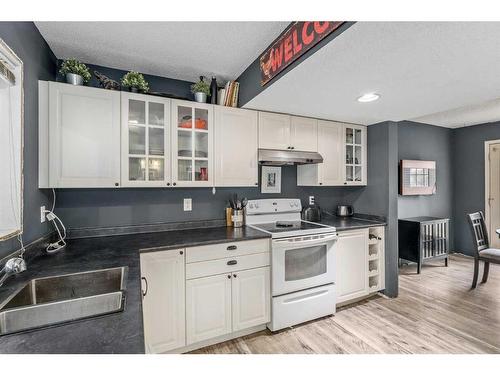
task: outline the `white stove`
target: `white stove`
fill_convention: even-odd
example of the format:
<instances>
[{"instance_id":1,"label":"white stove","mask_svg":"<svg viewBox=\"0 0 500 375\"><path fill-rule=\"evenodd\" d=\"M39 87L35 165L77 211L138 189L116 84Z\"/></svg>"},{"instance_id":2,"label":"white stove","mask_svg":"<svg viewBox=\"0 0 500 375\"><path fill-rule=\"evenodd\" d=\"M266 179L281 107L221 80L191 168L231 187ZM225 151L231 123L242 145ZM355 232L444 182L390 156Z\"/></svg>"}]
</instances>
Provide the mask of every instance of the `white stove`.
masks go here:
<instances>
[{"instance_id":1,"label":"white stove","mask_svg":"<svg viewBox=\"0 0 500 375\"><path fill-rule=\"evenodd\" d=\"M246 225L258 230L271 234L272 241L272 316L268 328L273 331L292 326L310 320L335 313L335 258L334 253L337 236L335 227L300 220L301 206L300 199L263 199L248 201L245 214Z\"/></svg>"}]
</instances>

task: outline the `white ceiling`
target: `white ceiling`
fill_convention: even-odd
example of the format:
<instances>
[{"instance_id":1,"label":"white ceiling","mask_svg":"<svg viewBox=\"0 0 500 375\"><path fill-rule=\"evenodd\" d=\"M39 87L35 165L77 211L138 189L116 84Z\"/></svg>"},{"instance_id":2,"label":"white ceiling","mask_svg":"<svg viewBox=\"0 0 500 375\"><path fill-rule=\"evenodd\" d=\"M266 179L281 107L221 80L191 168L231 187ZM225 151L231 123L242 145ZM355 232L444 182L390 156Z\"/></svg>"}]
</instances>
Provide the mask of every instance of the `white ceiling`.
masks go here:
<instances>
[{"instance_id":1,"label":"white ceiling","mask_svg":"<svg viewBox=\"0 0 500 375\"><path fill-rule=\"evenodd\" d=\"M200 75L210 76L214 74L223 81L237 78L250 64L283 30L290 22L35 22L38 28L57 58L65 59L73 57L87 63L106 66L124 70L133 70L148 74L193 81Z\"/></svg>"},{"instance_id":2,"label":"white ceiling","mask_svg":"<svg viewBox=\"0 0 500 375\"><path fill-rule=\"evenodd\" d=\"M363 124L372 124L386 120L414 120L447 127L461 126L500 120L500 87L500 45L497 38L500 33L500 22L358 22L342 34L274 83L248 103L246 107ZM382 95L378 102L360 103L356 100L362 93L376 92Z\"/></svg>"}]
</instances>

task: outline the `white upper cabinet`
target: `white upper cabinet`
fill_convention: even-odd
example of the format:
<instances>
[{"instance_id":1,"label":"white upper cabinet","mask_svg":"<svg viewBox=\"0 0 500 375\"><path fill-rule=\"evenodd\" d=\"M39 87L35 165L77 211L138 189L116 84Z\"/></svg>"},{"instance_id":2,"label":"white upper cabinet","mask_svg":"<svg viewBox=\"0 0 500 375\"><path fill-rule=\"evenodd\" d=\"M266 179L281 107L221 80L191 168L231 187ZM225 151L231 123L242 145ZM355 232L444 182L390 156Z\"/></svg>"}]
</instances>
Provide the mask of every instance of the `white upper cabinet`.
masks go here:
<instances>
[{"instance_id":1,"label":"white upper cabinet","mask_svg":"<svg viewBox=\"0 0 500 375\"><path fill-rule=\"evenodd\" d=\"M290 145L293 150L315 152L318 150L318 120L310 118L291 116L291 136Z\"/></svg>"},{"instance_id":2,"label":"white upper cabinet","mask_svg":"<svg viewBox=\"0 0 500 375\"><path fill-rule=\"evenodd\" d=\"M170 135L171 131L170 122L170 100L149 95L121 92L121 113L122 126L121 133L122 143L121 148L122 152L121 169L122 186L159 187L171 186L171 162Z\"/></svg>"},{"instance_id":3,"label":"white upper cabinet","mask_svg":"<svg viewBox=\"0 0 500 375\"><path fill-rule=\"evenodd\" d=\"M323 158L323 163L308 165L301 165L297 166L297 184L300 186L337 186L344 185L342 157L343 147L342 137L343 131L343 124L335 122L318 120L317 133L318 151Z\"/></svg>"},{"instance_id":4,"label":"white upper cabinet","mask_svg":"<svg viewBox=\"0 0 500 375\"><path fill-rule=\"evenodd\" d=\"M214 106L209 104L175 100L172 100L172 107L172 186L186 187L189 186L194 187L213 186L214 178L213 162L214 158L213 136L214 134L213 111Z\"/></svg>"},{"instance_id":5,"label":"white upper cabinet","mask_svg":"<svg viewBox=\"0 0 500 375\"><path fill-rule=\"evenodd\" d=\"M220 106L215 106L215 186L258 186L258 117L256 111L245 110Z\"/></svg>"},{"instance_id":6,"label":"white upper cabinet","mask_svg":"<svg viewBox=\"0 0 500 375\"><path fill-rule=\"evenodd\" d=\"M318 185L331 186L343 185L342 160L342 133L343 129L342 124L330 121L318 121L318 151L322 156L324 160L322 164L318 164L320 180Z\"/></svg>"},{"instance_id":7,"label":"white upper cabinet","mask_svg":"<svg viewBox=\"0 0 500 375\"><path fill-rule=\"evenodd\" d=\"M145 348L147 353L161 353L181 347L186 346L185 323L185 262L184 250L163 251L144 253L140 255L140 263L143 301L142 302Z\"/></svg>"},{"instance_id":8,"label":"white upper cabinet","mask_svg":"<svg viewBox=\"0 0 500 375\"><path fill-rule=\"evenodd\" d=\"M344 154L345 168L344 173L345 183L348 185L366 185L367 181L367 172L366 127L364 126L348 124L344 124L344 132L343 136L344 140Z\"/></svg>"},{"instance_id":9,"label":"white upper cabinet","mask_svg":"<svg viewBox=\"0 0 500 375\"><path fill-rule=\"evenodd\" d=\"M317 125L318 121L314 119L302 117L280 114L264 112L259 112L259 148L268 149L308 151L317 151L318 134Z\"/></svg>"},{"instance_id":10,"label":"white upper cabinet","mask_svg":"<svg viewBox=\"0 0 500 375\"><path fill-rule=\"evenodd\" d=\"M47 185L39 187L70 188L112 187L119 186L120 180L120 92L53 82L40 82L40 96L48 96L48 107L40 107L40 163L46 163L46 167L41 166L40 171L49 175L40 177L40 181L48 181Z\"/></svg>"},{"instance_id":11,"label":"white upper cabinet","mask_svg":"<svg viewBox=\"0 0 500 375\"><path fill-rule=\"evenodd\" d=\"M279 114L263 112L258 112L259 116L259 148L285 150L290 148L291 117L288 115Z\"/></svg>"}]
</instances>

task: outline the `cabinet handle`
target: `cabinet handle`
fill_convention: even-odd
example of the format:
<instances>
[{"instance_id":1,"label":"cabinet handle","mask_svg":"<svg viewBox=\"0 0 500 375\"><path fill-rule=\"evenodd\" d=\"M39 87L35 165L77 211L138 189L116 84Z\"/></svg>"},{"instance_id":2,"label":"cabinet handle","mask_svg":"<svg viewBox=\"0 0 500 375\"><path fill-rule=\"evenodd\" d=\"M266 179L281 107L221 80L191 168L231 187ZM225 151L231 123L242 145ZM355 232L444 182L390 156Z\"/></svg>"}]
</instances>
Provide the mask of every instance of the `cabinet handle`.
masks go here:
<instances>
[{"instance_id":1,"label":"cabinet handle","mask_svg":"<svg viewBox=\"0 0 500 375\"><path fill-rule=\"evenodd\" d=\"M237 276L237 274L233 274L233 277L236 278Z\"/></svg>"},{"instance_id":2,"label":"cabinet handle","mask_svg":"<svg viewBox=\"0 0 500 375\"><path fill-rule=\"evenodd\" d=\"M237 260L231 260L227 262L227 265L235 265L237 264Z\"/></svg>"},{"instance_id":3,"label":"cabinet handle","mask_svg":"<svg viewBox=\"0 0 500 375\"><path fill-rule=\"evenodd\" d=\"M347 185L347 182L344 182L344 185Z\"/></svg>"},{"instance_id":4,"label":"cabinet handle","mask_svg":"<svg viewBox=\"0 0 500 375\"><path fill-rule=\"evenodd\" d=\"M148 282L146 278L145 277L141 277L141 279L145 281L145 285L146 287L145 291L142 291L142 295L144 298L147 294L148 290Z\"/></svg>"},{"instance_id":5,"label":"cabinet handle","mask_svg":"<svg viewBox=\"0 0 500 375\"><path fill-rule=\"evenodd\" d=\"M170 183L167 183L167 186L170 186Z\"/></svg>"},{"instance_id":6,"label":"cabinet handle","mask_svg":"<svg viewBox=\"0 0 500 375\"><path fill-rule=\"evenodd\" d=\"M287 149L291 149L290 145L289 147L288 145Z\"/></svg>"},{"instance_id":7,"label":"cabinet handle","mask_svg":"<svg viewBox=\"0 0 500 375\"><path fill-rule=\"evenodd\" d=\"M175 183L174 181L173 186L176 186L176 182Z\"/></svg>"},{"instance_id":8,"label":"cabinet handle","mask_svg":"<svg viewBox=\"0 0 500 375\"><path fill-rule=\"evenodd\" d=\"M116 181L115 186L119 186L119 183L117 182Z\"/></svg>"},{"instance_id":9,"label":"cabinet handle","mask_svg":"<svg viewBox=\"0 0 500 375\"><path fill-rule=\"evenodd\" d=\"M255 182L255 186L258 186L258 184L259 183Z\"/></svg>"},{"instance_id":10,"label":"cabinet handle","mask_svg":"<svg viewBox=\"0 0 500 375\"><path fill-rule=\"evenodd\" d=\"M237 248L237 246L235 245L230 245L232 246L229 246L228 245L227 250L236 250Z\"/></svg>"},{"instance_id":11,"label":"cabinet handle","mask_svg":"<svg viewBox=\"0 0 500 375\"><path fill-rule=\"evenodd\" d=\"M319 185L322 185L324 183L320 182Z\"/></svg>"},{"instance_id":12,"label":"cabinet handle","mask_svg":"<svg viewBox=\"0 0 500 375\"><path fill-rule=\"evenodd\" d=\"M227 274L227 278L230 279L231 277L230 273L228 276Z\"/></svg>"},{"instance_id":13,"label":"cabinet handle","mask_svg":"<svg viewBox=\"0 0 500 375\"><path fill-rule=\"evenodd\" d=\"M185 253L182 251L180 251L180 255L183 255Z\"/></svg>"},{"instance_id":14,"label":"cabinet handle","mask_svg":"<svg viewBox=\"0 0 500 375\"><path fill-rule=\"evenodd\" d=\"M294 148L292 145L291 149L293 150Z\"/></svg>"}]
</instances>

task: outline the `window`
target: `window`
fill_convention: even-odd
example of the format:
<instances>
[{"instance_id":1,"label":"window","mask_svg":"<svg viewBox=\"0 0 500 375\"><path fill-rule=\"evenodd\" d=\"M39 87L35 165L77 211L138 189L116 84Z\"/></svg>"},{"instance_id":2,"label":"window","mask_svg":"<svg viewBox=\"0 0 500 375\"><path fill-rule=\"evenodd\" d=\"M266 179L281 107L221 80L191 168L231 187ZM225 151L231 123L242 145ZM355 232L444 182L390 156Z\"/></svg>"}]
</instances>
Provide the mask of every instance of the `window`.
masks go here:
<instances>
[{"instance_id":1,"label":"window","mask_svg":"<svg viewBox=\"0 0 500 375\"><path fill-rule=\"evenodd\" d=\"M0 182L0 240L4 240L22 233L22 146L23 124L23 94L22 90L23 84L23 63L5 43L0 38L0 171L1 175Z\"/></svg>"}]
</instances>

